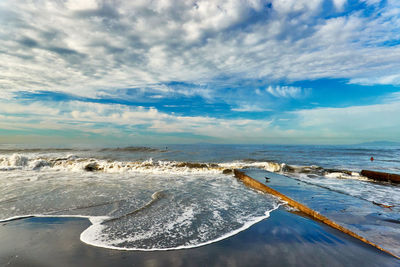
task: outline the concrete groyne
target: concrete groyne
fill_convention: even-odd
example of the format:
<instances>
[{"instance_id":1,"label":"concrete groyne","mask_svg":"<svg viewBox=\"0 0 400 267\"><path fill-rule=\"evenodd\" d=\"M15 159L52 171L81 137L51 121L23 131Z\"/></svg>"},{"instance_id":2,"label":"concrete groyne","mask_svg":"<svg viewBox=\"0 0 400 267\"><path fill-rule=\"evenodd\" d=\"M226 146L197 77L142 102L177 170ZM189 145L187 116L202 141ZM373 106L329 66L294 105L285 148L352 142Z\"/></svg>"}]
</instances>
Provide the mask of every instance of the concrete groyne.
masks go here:
<instances>
[{"instance_id":1,"label":"concrete groyne","mask_svg":"<svg viewBox=\"0 0 400 267\"><path fill-rule=\"evenodd\" d=\"M368 244L397 258L400 259L400 257L396 255L374 243L346 228L340 225L328 218L322 215L316 211L296 201L274 189L258 181L247 175L243 172L235 168L234 173L235 177L242 181L246 185L257 190L276 196L285 201L288 205L297 209L316 220L321 222L331 227L349 235L360 240L365 243Z\"/></svg>"}]
</instances>

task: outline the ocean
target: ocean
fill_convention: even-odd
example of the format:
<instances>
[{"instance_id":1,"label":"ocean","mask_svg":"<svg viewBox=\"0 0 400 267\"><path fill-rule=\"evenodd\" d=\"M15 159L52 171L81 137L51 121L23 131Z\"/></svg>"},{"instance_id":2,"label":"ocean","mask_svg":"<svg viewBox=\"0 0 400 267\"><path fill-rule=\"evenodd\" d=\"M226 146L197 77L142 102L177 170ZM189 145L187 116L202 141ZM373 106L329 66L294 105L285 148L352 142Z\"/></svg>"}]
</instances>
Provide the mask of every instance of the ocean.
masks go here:
<instances>
[{"instance_id":1,"label":"ocean","mask_svg":"<svg viewBox=\"0 0 400 267\"><path fill-rule=\"evenodd\" d=\"M249 228L260 221L268 219L283 202L275 197L250 189L233 177L232 170L236 168L258 169L281 174L303 183L310 184L367 202L390 206L390 219L395 222L400 221L400 189L399 185L383 182L375 182L360 175L361 169L400 173L400 146L362 146L256 145L228 145L194 144L188 145L131 146L123 147L65 147L39 148L34 146L0 145L0 222L33 216L42 217L82 217L91 220L91 226L81 233L80 239L87 244L111 249L148 251L181 249L198 247L225 239Z\"/></svg>"}]
</instances>

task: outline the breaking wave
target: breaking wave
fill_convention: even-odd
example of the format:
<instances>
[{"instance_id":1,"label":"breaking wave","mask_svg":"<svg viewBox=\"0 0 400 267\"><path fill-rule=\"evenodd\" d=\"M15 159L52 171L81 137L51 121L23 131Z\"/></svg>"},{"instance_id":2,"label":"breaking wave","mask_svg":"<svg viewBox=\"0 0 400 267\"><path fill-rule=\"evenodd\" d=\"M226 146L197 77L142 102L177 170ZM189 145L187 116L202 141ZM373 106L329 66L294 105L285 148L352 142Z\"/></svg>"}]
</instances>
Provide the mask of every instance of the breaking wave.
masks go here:
<instances>
[{"instance_id":1,"label":"breaking wave","mask_svg":"<svg viewBox=\"0 0 400 267\"><path fill-rule=\"evenodd\" d=\"M369 181L369 179L360 175L359 172L336 169L327 169L317 166L298 166L268 161L255 161L248 159L237 161L221 163L193 162L186 162L150 159L141 161L123 161L80 157L73 155L69 155L62 157L30 156L22 154L13 154L0 157L0 171L24 170L26 171L55 170L59 171L86 172L123 173L151 173L158 174L167 172L170 173L212 173L216 174L220 173L229 174L236 168L258 168L273 172L281 173L290 175L305 174L310 177L317 176L324 176L328 178L353 179ZM143 147L146 151L151 148ZM135 147L131 149L143 149ZM127 150L132 148L123 148Z\"/></svg>"}]
</instances>

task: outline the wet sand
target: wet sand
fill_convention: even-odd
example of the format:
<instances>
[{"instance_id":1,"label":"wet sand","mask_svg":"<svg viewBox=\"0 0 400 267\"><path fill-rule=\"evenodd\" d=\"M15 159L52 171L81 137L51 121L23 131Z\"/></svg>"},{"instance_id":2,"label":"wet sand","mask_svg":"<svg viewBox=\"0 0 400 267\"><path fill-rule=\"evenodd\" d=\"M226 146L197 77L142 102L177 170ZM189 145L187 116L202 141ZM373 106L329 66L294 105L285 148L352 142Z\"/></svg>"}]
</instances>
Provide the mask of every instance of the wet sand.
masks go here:
<instances>
[{"instance_id":1,"label":"wet sand","mask_svg":"<svg viewBox=\"0 0 400 267\"><path fill-rule=\"evenodd\" d=\"M80 241L79 236L91 223L86 219L76 218L29 218L0 224L0 266L400 266L400 261L373 247L313 220L287 211L282 207L272 213L269 218L236 235L222 241L198 248L173 251L146 252L136 251L119 251L89 246Z\"/></svg>"}]
</instances>

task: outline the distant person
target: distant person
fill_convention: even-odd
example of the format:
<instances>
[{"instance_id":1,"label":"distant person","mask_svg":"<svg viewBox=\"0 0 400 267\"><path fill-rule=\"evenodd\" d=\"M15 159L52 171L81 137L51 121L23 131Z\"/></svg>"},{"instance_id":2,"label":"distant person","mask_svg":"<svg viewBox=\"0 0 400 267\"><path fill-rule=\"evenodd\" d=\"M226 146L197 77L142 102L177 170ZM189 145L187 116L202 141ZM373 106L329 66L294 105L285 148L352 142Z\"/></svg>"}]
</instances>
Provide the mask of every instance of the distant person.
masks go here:
<instances>
[{"instance_id":1,"label":"distant person","mask_svg":"<svg viewBox=\"0 0 400 267\"><path fill-rule=\"evenodd\" d=\"M370 158L371 162L374 161L374 157L372 157Z\"/></svg>"}]
</instances>

